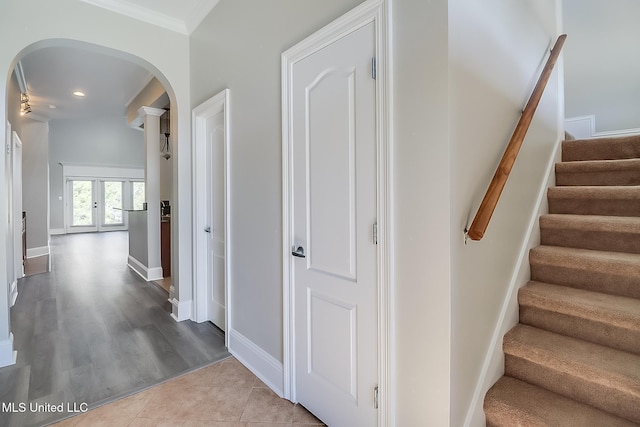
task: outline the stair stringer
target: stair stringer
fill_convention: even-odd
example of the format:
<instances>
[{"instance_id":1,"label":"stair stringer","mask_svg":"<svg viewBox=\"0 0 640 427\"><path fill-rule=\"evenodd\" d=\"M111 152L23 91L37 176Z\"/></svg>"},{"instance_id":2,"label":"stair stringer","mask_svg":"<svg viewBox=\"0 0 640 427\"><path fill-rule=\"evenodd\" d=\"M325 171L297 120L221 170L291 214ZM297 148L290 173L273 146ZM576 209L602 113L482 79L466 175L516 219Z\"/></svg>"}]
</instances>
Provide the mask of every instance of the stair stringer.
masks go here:
<instances>
[{"instance_id":1,"label":"stair stringer","mask_svg":"<svg viewBox=\"0 0 640 427\"><path fill-rule=\"evenodd\" d=\"M539 220L540 216L549 212L548 207L547 192L548 188L555 186L555 164L561 161L561 148L564 135L559 135L546 165L546 178L541 181L536 200L536 208L529 219L527 230L520 249L517 262L514 268L492 336L483 364L464 423L463 427L485 427L486 423L483 407L484 397L487 392L504 373L504 354L502 346L504 335L519 323L518 290L528 282L530 277L529 251L540 244L540 233Z\"/></svg>"}]
</instances>

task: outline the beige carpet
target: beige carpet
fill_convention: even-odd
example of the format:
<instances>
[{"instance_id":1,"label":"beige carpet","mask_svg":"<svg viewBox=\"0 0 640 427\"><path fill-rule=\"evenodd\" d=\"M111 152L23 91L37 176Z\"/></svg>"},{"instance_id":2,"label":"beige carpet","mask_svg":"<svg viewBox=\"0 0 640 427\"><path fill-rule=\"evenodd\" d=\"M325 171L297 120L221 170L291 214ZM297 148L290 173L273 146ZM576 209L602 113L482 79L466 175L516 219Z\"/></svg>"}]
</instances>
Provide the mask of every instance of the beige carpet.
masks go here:
<instances>
[{"instance_id":1,"label":"beige carpet","mask_svg":"<svg viewBox=\"0 0 640 427\"><path fill-rule=\"evenodd\" d=\"M563 162L556 165L556 186L548 190L549 214L540 217L541 245L530 252L531 281L519 289L520 323L505 335L503 345L505 356L505 375L486 393L484 407L488 426L636 426L640 424L640 136L619 138L604 138L589 140L569 140L563 142Z\"/></svg>"}]
</instances>

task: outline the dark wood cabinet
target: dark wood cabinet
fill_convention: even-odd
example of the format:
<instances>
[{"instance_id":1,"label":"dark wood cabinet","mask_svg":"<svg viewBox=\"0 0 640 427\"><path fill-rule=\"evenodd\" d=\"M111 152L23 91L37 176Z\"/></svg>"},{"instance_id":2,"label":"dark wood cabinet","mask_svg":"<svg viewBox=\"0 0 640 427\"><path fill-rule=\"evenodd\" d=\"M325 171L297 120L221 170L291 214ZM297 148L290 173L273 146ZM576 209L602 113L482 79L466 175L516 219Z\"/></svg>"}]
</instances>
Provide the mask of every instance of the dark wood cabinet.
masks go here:
<instances>
[{"instance_id":1,"label":"dark wood cabinet","mask_svg":"<svg viewBox=\"0 0 640 427\"><path fill-rule=\"evenodd\" d=\"M163 218L161 222L161 266L163 270L163 277L171 277L171 224L170 219L165 219Z\"/></svg>"}]
</instances>

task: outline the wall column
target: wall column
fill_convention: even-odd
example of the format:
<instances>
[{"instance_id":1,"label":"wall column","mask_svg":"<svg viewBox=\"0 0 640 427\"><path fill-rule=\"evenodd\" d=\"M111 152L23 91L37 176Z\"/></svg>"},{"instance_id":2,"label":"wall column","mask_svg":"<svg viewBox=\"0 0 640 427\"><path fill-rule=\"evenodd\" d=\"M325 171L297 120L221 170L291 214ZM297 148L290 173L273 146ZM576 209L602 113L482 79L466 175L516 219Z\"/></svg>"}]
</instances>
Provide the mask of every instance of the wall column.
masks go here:
<instances>
[{"instance_id":1,"label":"wall column","mask_svg":"<svg viewBox=\"0 0 640 427\"><path fill-rule=\"evenodd\" d=\"M160 117L166 110L142 106L138 111L139 115L143 118L144 128L145 163L145 198L147 205L147 222L148 280L157 280L163 277L160 252L160 151L159 142L160 144Z\"/></svg>"}]
</instances>

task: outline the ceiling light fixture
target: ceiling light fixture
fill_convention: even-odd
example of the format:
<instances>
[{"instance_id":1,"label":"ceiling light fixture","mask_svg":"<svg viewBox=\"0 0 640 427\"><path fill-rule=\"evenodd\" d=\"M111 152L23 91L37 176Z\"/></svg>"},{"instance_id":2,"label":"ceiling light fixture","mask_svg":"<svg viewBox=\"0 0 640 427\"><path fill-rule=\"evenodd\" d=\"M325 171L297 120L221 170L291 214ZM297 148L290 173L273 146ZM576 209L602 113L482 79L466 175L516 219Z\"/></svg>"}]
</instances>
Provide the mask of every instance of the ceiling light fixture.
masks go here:
<instances>
[{"instance_id":1,"label":"ceiling light fixture","mask_svg":"<svg viewBox=\"0 0 640 427\"><path fill-rule=\"evenodd\" d=\"M21 93L20 102L20 115L23 116L31 112L32 110L29 101L29 97L27 93Z\"/></svg>"},{"instance_id":2,"label":"ceiling light fixture","mask_svg":"<svg viewBox=\"0 0 640 427\"><path fill-rule=\"evenodd\" d=\"M83 91L77 90L78 91L74 91L73 94L74 95L78 97L85 97L86 95Z\"/></svg>"}]
</instances>

